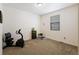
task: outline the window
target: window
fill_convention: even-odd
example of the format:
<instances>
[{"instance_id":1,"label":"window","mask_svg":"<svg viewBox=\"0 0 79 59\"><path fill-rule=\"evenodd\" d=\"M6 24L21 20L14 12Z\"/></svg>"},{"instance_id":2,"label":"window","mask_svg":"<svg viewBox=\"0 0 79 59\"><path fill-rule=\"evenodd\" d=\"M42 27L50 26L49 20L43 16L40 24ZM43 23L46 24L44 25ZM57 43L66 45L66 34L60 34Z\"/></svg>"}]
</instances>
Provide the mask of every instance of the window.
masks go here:
<instances>
[{"instance_id":1,"label":"window","mask_svg":"<svg viewBox=\"0 0 79 59\"><path fill-rule=\"evenodd\" d=\"M60 31L60 15L54 15L56 16L51 16L50 19L50 30L56 31Z\"/></svg>"}]
</instances>

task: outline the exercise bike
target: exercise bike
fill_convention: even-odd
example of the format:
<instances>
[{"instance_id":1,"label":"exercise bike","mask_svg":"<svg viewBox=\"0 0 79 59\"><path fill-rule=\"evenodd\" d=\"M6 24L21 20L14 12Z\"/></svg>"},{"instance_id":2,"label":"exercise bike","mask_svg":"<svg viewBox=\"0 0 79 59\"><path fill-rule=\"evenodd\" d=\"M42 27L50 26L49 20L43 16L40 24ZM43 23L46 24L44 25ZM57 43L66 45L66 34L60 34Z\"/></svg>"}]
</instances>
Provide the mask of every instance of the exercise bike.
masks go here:
<instances>
[{"instance_id":1,"label":"exercise bike","mask_svg":"<svg viewBox=\"0 0 79 59\"><path fill-rule=\"evenodd\" d=\"M20 35L19 34L21 35L21 38L17 40L15 45L13 45L13 41L14 42L12 37L11 39L11 33L10 32L6 33L5 34L5 40L2 41L6 43L6 44L3 48L3 49L9 47L19 47L23 48L24 46L24 41L23 36L21 32L21 30L20 28L17 32L16 30L16 34Z\"/></svg>"},{"instance_id":2,"label":"exercise bike","mask_svg":"<svg viewBox=\"0 0 79 59\"><path fill-rule=\"evenodd\" d=\"M16 45L14 46L18 47L22 47L23 49L24 45L24 41L23 36L21 32L21 30L20 28L17 32L16 30L16 34L20 34L21 36L21 38L16 41Z\"/></svg>"}]
</instances>

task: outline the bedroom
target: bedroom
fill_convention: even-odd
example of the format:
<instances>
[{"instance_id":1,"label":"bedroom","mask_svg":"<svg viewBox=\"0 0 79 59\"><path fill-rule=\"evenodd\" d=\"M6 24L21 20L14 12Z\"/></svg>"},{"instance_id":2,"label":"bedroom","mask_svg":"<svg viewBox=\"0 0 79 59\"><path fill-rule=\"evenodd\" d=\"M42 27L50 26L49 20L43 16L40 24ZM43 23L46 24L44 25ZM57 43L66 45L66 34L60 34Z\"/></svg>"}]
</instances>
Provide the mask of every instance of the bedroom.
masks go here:
<instances>
[{"instance_id":1,"label":"bedroom","mask_svg":"<svg viewBox=\"0 0 79 59\"><path fill-rule=\"evenodd\" d=\"M3 54L6 55L4 54L9 54L10 56L10 54L14 55L18 54L25 55L33 54L31 55L40 55L38 54L45 55L57 55L70 54L70 55L74 54L78 54L78 26L79 22L78 24L79 18L78 19L79 9L79 4L75 3L45 3L47 4L43 3L2 3L4 4L0 4L2 9L3 21L2 26L3 24L3 32L2 34L4 39L5 33L10 32L12 36L14 42L14 46L16 42L19 38L17 34L16 35L16 30L22 29L21 30L22 35L23 33L23 37L25 42L25 46L23 48L17 47L8 47L4 49L3 50ZM36 36L37 38L33 40L32 39L31 35L32 28L34 28L36 32L37 35ZM38 34L41 33L42 33L44 37L43 40L39 39L38 38ZM14 49L14 53L13 51ZM3 45L4 47L4 44Z\"/></svg>"}]
</instances>

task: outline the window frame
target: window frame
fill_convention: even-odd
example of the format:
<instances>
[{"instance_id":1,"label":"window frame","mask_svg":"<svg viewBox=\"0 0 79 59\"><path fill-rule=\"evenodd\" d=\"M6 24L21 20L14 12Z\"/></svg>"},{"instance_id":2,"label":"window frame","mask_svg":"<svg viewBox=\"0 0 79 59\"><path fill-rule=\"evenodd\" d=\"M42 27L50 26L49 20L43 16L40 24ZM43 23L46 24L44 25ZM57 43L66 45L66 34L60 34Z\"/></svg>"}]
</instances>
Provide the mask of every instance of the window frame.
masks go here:
<instances>
[{"instance_id":1,"label":"window frame","mask_svg":"<svg viewBox=\"0 0 79 59\"><path fill-rule=\"evenodd\" d=\"M55 16L50 16L50 30L53 31L60 31L60 15L53 15Z\"/></svg>"}]
</instances>

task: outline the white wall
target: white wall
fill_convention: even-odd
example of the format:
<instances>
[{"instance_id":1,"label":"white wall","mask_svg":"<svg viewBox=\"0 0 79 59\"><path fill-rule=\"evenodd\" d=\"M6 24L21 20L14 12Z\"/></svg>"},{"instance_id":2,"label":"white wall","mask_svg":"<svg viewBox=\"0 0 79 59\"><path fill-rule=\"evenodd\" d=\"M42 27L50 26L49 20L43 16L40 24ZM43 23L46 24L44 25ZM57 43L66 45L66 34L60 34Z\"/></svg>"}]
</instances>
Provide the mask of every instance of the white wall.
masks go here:
<instances>
[{"instance_id":1,"label":"white wall","mask_svg":"<svg viewBox=\"0 0 79 59\"><path fill-rule=\"evenodd\" d=\"M16 40L19 38L15 36L17 36L15 32L17 32L15 31L19 29L22 28L22 33L24 37L24 40L27 40L31 38L31 30L34 26L35 28L39 33L39 24L38 26L39 22L39 16L35 14L33 14L29 12L20 10L6 6L3 6L3 14L4 12L3 16L4 14L3 18L4 16L3 21L3 33L10 32L12 33L12 37Z\"/></svg>"},{"instance_id":2,"label":"white wall","mask_svg":"<svg viewBox=\"0 0 79 59\"><path fill-rule=\"evenodd\" d=\"M0 22L0 56L2 53L2 24ZM2 10L2 4L0 4L0 10Z\"/></svg>"},{"instance_id":3,"label":"white wall","mask_svg":"<svg viewBox=\"0 0 79 59\"><path fill-rule=\"evenodd\" d=\"M41 22L40 20L41 26L40 25L41 28L41 32L43 32L46 37L51 39L59 41L73 45L78 46L78 6L76 5L74 6L70 6L72 7L65 8L61 10L56 11L51 13L45 14L47 15L42 15L41 18ZM54 16L55 15L60 15L60 31L50 31L50 16ZM66 39L63 38L66 37Z\"/></svg>"}]
</instances>

